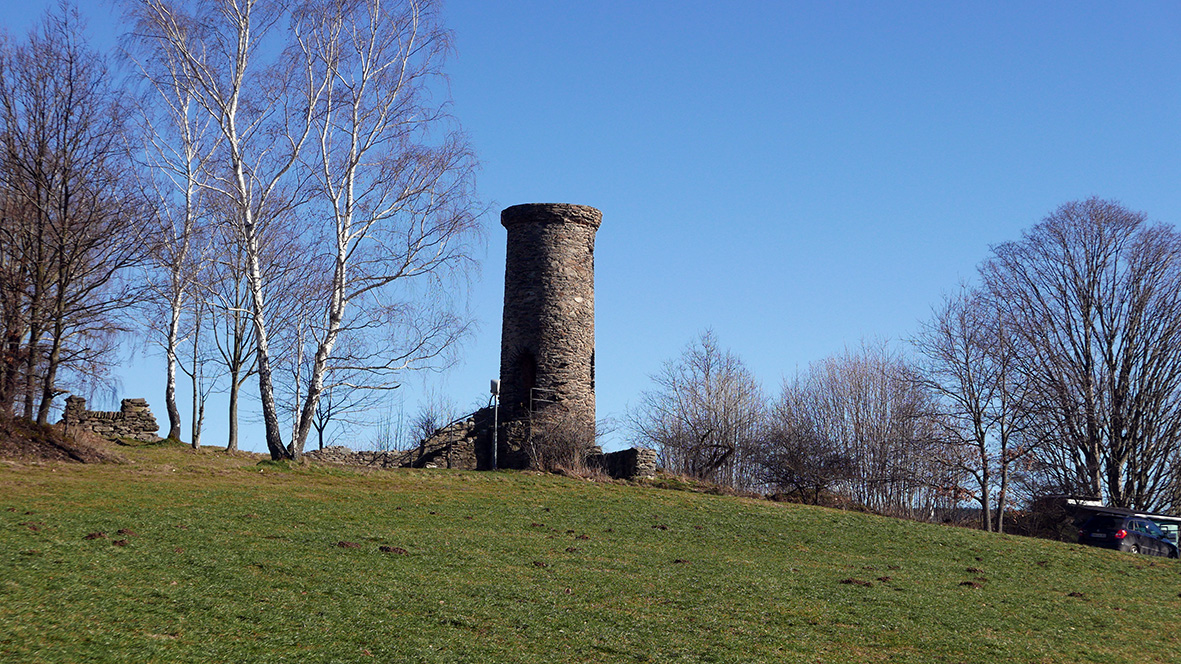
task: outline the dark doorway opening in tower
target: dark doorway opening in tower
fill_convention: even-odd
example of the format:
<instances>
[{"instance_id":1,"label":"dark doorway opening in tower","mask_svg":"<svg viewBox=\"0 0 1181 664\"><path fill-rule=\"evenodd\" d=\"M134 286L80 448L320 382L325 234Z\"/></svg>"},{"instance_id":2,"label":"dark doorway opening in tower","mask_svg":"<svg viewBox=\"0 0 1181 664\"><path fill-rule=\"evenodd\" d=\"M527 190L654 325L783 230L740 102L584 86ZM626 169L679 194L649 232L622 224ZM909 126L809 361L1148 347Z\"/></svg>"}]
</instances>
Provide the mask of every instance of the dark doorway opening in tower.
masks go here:
<instances>
[{"instance_id":1,"label":"dark doorway opening in tower","mask_svg":"<svg viewBox=\"0 0 1181 664\"><path fill-rule=\"evenodd\" d=\"M529 349L523 349L519 351L517 358L517 368L522 394L529 401L525 404L531 411L533 406L532 401L533 390L536 386L537 364L534 354Z\"/></svg>"},{"instance_id":2,"label":"dark doorway opening in tower","mask_svg":"<svg viewBox=\"0 0 1181 664\"><path fill-rule=\"evenodd\" d=\"M595 352L593 349L590 358L590 389L593 391L595 388Z\"/></svg>"}]
</instances>

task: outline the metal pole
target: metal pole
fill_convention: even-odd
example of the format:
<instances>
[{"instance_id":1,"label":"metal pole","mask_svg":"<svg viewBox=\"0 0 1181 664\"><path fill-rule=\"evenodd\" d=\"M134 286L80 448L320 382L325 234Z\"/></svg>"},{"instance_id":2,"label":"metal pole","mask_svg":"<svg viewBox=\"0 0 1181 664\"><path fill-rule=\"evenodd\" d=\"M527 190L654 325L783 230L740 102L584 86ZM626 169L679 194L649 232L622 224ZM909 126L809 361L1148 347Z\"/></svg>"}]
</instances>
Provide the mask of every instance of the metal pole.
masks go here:
<instances>
[{"instance_id":1,"label":"metal pole","mask_svg":"<svg viewBox=\"0 0 1181 664\"><path fill-rule=\"evenodd\" d=\"M494 426L492 436L491 470L497 470L498 462L498 415L500 380L493 380L491 383L491 391L494 403Z\"/></svg>"}]
</instances>

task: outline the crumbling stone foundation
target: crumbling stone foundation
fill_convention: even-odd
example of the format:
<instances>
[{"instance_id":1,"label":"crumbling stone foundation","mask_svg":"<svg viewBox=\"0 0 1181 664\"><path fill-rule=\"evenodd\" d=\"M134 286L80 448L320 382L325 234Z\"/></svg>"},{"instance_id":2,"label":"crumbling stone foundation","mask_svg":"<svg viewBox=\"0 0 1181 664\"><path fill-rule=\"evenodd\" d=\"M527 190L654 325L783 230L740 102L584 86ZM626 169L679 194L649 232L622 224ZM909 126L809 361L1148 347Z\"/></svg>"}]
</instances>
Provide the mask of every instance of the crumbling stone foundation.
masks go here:
<instances>
[{"instance_id":1,"label":"crumbling stone foundation","mask_svg":"<svg viewBox=\"0 0 1181 664\"><path fill-rule=\"evenodd\" d=\"M466 470L486 469L490 467L490 443L493 414L491 408L485 408L440 429L418 445L408 450L368 451L354 451L344 446L331 446L323 449L306 452L304 456L317 462L359 467L382 468L446 468Z\"/></svg>"},{"instance_id":2,"label":"crumbling stone foundation","mask_svg":"<svg viewBox=\"0 0 1181 664\"><path fill-rule=\"evenodd\" d=\"M587 466L600 469L612 478L619 479L628 479L651 478L655 476L657 469L657 453L654 449L642 448L631 448L615 452L594 454L587 457Z\"/></svg>"},{"instance_id":3,"label":"crumbling stone foundation","mask_svg":"<svg viewBox=\"0 0 1181 664\"><path fill-rule=\"evenodd\" d=\"M117 412L86 410L86 399L76 396L71 396L66 399L65 408L61 422L67 433L77 430L89 431L108 439L128 438L145 442L155 442L161 439L156 433L159 427L145 399L122 399L121 410Z\"/></svg>"}]
</instances>

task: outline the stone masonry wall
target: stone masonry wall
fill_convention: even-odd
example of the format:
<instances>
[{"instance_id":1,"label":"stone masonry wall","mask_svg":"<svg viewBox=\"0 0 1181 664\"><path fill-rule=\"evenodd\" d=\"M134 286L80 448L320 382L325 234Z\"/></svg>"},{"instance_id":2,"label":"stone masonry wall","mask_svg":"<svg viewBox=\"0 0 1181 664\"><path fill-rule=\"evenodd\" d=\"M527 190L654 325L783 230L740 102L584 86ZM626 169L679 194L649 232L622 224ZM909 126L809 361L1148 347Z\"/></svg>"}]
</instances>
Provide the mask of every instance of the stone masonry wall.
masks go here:
<instances>
[{"instance_id":1,"label":"stone masonry wall","mask_svg":"<svg viewBox=\"0 0 1181 664\"><path fill-rule=\"evenodd\" d=\"M531 407L536 414L552 403L561 403L593 432L595 413L594 238L603 214L593 207L565 204L526 204L509 207L502 212L501 221L507 232L507 245L500 376L500 398L502 421L510 423L527 419ZM501 457L512 458L511 450L505 449ZM512 447L511 435L501 439Z\"/></svg>"},{"instance_id":2,"label":"stone masonry wall","mask_svg":"<svg viewBox=\"0 0 1181 664\"><path fill-rule=\"evenodd\" d=\"M402 467L407 453L399 451L355 451L345 446L329 446L322 449L305 452L304 456L309 459L328 464L380 468L397 468Z\"/></svg>"},{"instance_id":3,"label":"stone masonry wall","mask_svg":"<svg viewBox=\"0 0 1181 664\"><path fill-rule=\"evenodd\" d=\"M473 470L485 467L484 454L488 444L481 444L483 435L490 435L492 414L490 409L483 409L465 418L447 425L412 449L396 451L354 451L344 446L332 446L304 453L307 458L323 463L374 468L447 468Z\"/></svg>"},{"instance_id":4,"label":"stone masonry wall","mask_svg":"<svg viewBox=\"0 0 1181 664\"><path fill-rule=\"evenodd\" d=\"M359 467L382 468L449 468L470 470L489 468L491 459L486 458L491 446L491 409L485 408L445 427L412 449L399 451L355 451L343 446L332 446L304 453L307 458L323 463ZM634 448L603 454L595 447L585 460L590 468L598 468L613 478L626 480L655 477L658 458L656 451L648 448Z\"/></svg>"},{"instance_id":5,"label":"stone masonry wall","mask_svg":"<svg viewBox=\"0 0 1181 664\"><path fill-rule=\"evenodd\" d=\"M654 477L657 470L657 451L646 448L631 448L624 450L603 454L595 454L588 457L587 462L589 466L599 468L613 478L618 479L626 479L649 478Z\"/></svg>"},{"instance_id":6,"label":"stone masonry wall","mask_svg":"<svg viewBox=\"0 0 1181 664\"><path fill-rule=\"evenodd\" d=\"M68 432L77 428L91 432L108 439L129 438L146 442L154 442L159 440L157 433L159 427L145 399L124 399L121 403L121 410L117 412L86 410L86 399L76 396L71 396L66 399L65 408L61 422Z\"/></svg>"}]
</instances>

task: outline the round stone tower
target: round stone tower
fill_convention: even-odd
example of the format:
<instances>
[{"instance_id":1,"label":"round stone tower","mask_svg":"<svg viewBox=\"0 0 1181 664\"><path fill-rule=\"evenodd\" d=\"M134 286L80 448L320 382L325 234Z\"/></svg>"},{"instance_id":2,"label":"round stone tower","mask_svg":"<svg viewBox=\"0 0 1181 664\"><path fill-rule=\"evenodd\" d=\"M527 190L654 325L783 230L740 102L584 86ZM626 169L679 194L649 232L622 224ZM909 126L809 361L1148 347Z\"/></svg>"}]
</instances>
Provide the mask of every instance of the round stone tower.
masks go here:
<instances>
[{"instance_id":1,"label":"round stone tower","mask_svg":"<svg viewBox=\"0 0 1181 664\"><path fill-rule=\"evenodd\" d=\"M504 422L523 421L554 404L562 404L572 418L592 432L595 419L594 256L595 235L603 214L595 208L569 204L522 204L503 209L500 222L507 230L507 245L500 376L500 400Z\"/></svg>"}]
</instances>

